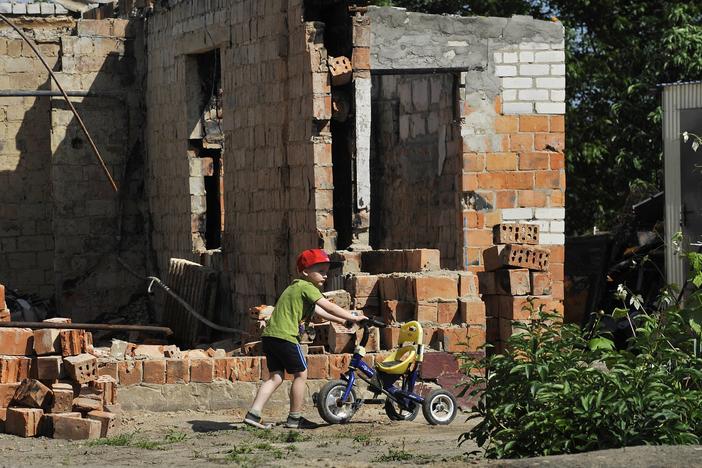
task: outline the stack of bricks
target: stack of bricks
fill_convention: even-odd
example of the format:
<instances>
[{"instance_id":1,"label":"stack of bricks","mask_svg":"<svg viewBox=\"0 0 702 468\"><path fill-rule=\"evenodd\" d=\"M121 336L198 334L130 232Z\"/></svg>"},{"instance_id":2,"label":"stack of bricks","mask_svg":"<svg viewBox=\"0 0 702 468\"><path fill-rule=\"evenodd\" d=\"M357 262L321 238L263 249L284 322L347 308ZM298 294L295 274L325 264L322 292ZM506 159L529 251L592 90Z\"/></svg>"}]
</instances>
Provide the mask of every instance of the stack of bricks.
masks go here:
<instances>
[{"instance_id":1,"label":"stack of bricks","mask_svg":"<svg viewBox=\"0 0 702 468\"><path fill-rule=\"evenodd\" d=\"M479 289L486 307L487 341L495 347L496 352L502 352L506 341L515 332L514 321L527 322L533 319L529 304L530 300L536 312L543 306L544 311L554 311L562 315L563 311L562 303L552 295L553 280L550 271L550 250L539 246L539 226L535 224L503 223L495 226L493 232L495 245L483 252L484 267L486 271L478 273Z\"/></svg>"},{"instance_id":2,"label":"stack of bricks","mask_svg":"<svg viewBox=\"0 0 702 468\"><path fill-rule=\"evenodd\" d=\"M41 329L34 331L22 328L0 328L0 415L0 424L3 432L24 437L43 436L74 440L107 437L113 434L118 424L120 407L116 402L116 380L109 377L98 377L97 358L93 354L92 335L82 330ZM56 323L70 323L70 319L58 318L45 321Z\"/></svg>"},{"instance_id":3,"label":"stack of bricks","mask_svg":"<svg viewBox=\"0 0 702 468\"><path fill-rule=\"evenodd\" d=\"M380 250L357 253L349 252L336 252L350 264L352 269L363 270L355 273L347 273L345 280L346 288L353 298L352 307L363 312L366 316L379 317L388 324L397 325L415 320L422 324L424 332L423 344L433 349L451 352L476 352L485 342L485 307L478 295L477 277L472 272L440 270L440 251L433 249L414 249L410 250ZM388 327L380 331L380 349L389 350L398 347L399 327Z\"/></svg>"}]
</instances>

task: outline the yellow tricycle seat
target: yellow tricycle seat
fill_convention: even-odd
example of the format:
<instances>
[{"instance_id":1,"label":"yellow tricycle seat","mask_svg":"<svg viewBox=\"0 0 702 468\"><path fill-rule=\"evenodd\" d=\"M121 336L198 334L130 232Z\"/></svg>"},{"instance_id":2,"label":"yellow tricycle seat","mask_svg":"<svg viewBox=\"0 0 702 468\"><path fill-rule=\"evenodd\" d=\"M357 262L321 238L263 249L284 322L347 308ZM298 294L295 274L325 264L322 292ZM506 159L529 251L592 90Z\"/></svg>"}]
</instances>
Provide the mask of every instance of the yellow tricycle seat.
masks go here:
<instances>
[{"instance_id":1,"label":"yellow tricycle seat","mask_svg":"<svg viewBox=\"0 0 702 468\"><path fill-rule=\"evenodd\" d=\"M422 344L423 332L420 322L412 321L401 326L398 341L402 346L398 349L392 352L381 362L376 363L376 368L381 371L388 374L404 374L407 370L418 358L418 351Z\"/></svg>"}]
</instances>

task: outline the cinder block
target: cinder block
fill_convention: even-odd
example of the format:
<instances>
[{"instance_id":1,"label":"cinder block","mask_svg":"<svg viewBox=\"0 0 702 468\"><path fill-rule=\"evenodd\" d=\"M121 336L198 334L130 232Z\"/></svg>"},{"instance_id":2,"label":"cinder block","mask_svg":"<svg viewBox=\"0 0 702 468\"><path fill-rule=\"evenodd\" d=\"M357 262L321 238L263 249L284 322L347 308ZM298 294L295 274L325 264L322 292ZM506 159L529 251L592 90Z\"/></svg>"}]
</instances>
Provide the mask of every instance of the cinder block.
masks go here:
<instances>
[{"instance_id":1,"label":"cinder block","mask_svg":"<svg viewBox=\"0 0 702 468\"><path fill-rule=\"evenodd\" d=\"M531 288L530 294L535 296L548 295L552 294L552 278L550 272L530 272L530 276Z\"/></svg>"},{"instance_id":2,"label":"cinder block","mask_svg":"<svg viewBox=\"0 0 702 468\"><path fill-rule=\"evenodd\" d=\"M535 245L539 243L539 226L534 224L514 223L501 223L493 227L494 244L528 244Z\"/></svg>"},{"instance_id":3,"label":"cinder block","mask_svg":"<svg viewBox=\"0 0 702 468\"><path fill-rule=\"evenodd\" d=\"M152 360L145 360L142 365L143 369L143 383L154 384L166 384L166 359L154 359Z\"/></svg>"},{"instance_id":4,"label":"cinder block","mask_svg":"<svg viewBox=\"0 0 702 468\"><path fill-rule=\"evenodd\" d=\"M26 356L32 354L34 336L32 330L23 328L0 328L0 355L17 356Z\"/></svg>"},{"instance_id":5,"label":"cinder block","mask_svg":"<svg viewBox=\"0 0 702 468\"><path fill-rule=\"evenodd\" d=\"M329 70L331 74L331 80L332 86L341 86L350 82L352 78L352 73L353 69L351 61L348 57L341 56L329 58Z\"/></svg>"},{"instance_id":6,"label":"cinder block","mask_svg":"<svg viewBox=\"0 0 702 468\"><path fill-rule=\"evenodd\" d=\"M142 383L143 377L143 361L123 361L118 364L118 379L119 385L124 386L137 385Z\"/></svg>"},{"instance_id":7,"label":"cinder block","mask_svg":"<svg viewBox=\"0 0 702 468\"><path fill-rule=\"evenodd\" d=\"M531 290L530 279L530 271L527 269L503 269L495 271L495 276L497 289L497 293L503 295L521 296L530 294Z\"/></svg>"},{"instance_id":8,"label":"cinder block","mask_svg":"<svg viewBox=\"0 0 702 468\"><path fill-rule=\"evenodd\" d=\"M20 405L32 408L42 408L51 401L52 391L46 386L36 379L26 379L21 382L14 395L12 401Z\"/></svg>"},{"instance_id":9,"label":"cinder block","mask_svg":"<svg viewBox=\"0 0 702 468\"><path fill-rule=\"evenodd\" d=\"M41 380L57 380L63 377L63 361L61 356L38 356L36 359L37 378Z\"/></svg>"},{"instance_id":10,"label":"cinder block","mask_svg":"<svg viewBox=\"0 0 702 468\"><path fill-rule=\"evenodd\" d=\"M549 260L550 254L548 250L529 246L503 245L497 245L487 249L483 253L484 266L486 271L493 271L505 267L510 267L527 268L532 270L545 271L549 269Z\"/></svg>"},{"instance_id":11,"label":"cinder block","mask_svg":"<svg viewBox=\"0 0 702 468\"><path fill-rule=\"evenodd\" d=\"M59 417L54 419L54 433L53 437L56 439L75 440L79 440L96 439L100 437L101 431L101 422L91 419L84 419L69 417Z\"/></svg>"},{"instance_id":12,"label":"cinder block","mask_svg":"<svg viewBox=\"0 0 702 468\"><path fill-rule=\"evenodd\" d=\"M77 383L86 383L97 379L97 359L93 356L89 354L80 354L75 356L69 356L64 358L64 367L69 376Z\"/></svg>"},{"instance_id":13,"label":"cinder block","mask_svg":"<svg viewBox=\"0 0 702 468\"><path fill-rule=\"evenodd\" d=\"M92 411L87 414L87 419L94 420L99 422L101 427L100 437L104 438L111 437L118 428L119 419L117 415L113 413L102 411Z\"/></svg>"},{"instance_id":14,"label":"cinder block","mask_svg":"<svg viewBox=\"0 0 702 468\"><path fill-rule=\"evenodd\" d=\"M43 414L43 410L36 408L22 408L14 407L7 409L5 427L7 433L23 437L34 437L40 434L40 426Z\"/></svg>"}]
</instances>

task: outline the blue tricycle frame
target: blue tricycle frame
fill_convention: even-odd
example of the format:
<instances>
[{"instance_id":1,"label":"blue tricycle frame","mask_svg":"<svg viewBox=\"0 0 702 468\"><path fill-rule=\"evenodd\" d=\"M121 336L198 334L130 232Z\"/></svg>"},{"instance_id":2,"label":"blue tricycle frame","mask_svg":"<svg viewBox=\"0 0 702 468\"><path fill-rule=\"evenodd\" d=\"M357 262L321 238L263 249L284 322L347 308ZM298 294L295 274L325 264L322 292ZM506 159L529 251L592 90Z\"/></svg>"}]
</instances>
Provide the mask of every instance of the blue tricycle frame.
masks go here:
<instances>
[{"instance_id":1,"label":"blue tricycle frame","mask_svg":"<svg viewBox=\"0 0 702 468\"><path fill-rule=\"evenodd\" d=\"M329 382L314 397L320 415L327 423L334 424L348 422L362 404L385 404L386 413L391 420L413 420L421 407L426 420L431 424L449 424L454 418L457 412L457 404L453 394L442 389L435 389L425 398L413 391L418 381L424 352L424 348L420 341L416 346L416 359L409 366L405 372L400 374L383 372L381 367L374 369L363 360L368 339L368 326L386 327L386 323L371 319L361 322L363 333L360 343L355 349L349 364L348 370L341 375L341 379ZM370 399L358 399L355 388L358 384L359 379L365 382L374 396ZM401 379L401 385L397 387L396 382ZM381 394L386 398L378 398Z\"/></svg>"}]
</instances>

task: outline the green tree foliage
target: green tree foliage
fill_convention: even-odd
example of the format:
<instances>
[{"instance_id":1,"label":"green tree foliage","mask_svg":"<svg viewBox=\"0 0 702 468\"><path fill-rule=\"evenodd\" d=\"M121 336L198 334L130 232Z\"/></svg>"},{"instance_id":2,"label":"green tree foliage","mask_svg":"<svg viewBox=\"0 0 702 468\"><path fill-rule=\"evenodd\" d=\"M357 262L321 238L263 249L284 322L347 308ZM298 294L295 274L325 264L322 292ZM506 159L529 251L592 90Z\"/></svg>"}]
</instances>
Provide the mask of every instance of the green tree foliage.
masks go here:
<instances>
[{"instance_id":1,"label":"green tree foliage","mask_svg":"<svg viewBox=\"0 0 702 468\"><path fill-rule=\"evenodd\" d=\"M528 14L541 19L558 18L566 28L567 83L566 145L568 186L567 197L567 228L572 233L586 232L596 225L601 229L609 229L615 226L621 212L630 208L632 192L648 194L662 188L662 159L660 83L702 79L702 3L698 1L663 2L655 0L471 0L462 1L441 0L382 0L386 3L416 11L469 15L508 16L515 14Z\"/></svg>"}]
</instances>

